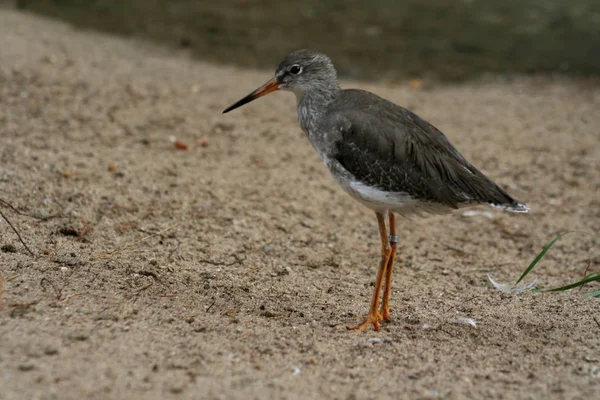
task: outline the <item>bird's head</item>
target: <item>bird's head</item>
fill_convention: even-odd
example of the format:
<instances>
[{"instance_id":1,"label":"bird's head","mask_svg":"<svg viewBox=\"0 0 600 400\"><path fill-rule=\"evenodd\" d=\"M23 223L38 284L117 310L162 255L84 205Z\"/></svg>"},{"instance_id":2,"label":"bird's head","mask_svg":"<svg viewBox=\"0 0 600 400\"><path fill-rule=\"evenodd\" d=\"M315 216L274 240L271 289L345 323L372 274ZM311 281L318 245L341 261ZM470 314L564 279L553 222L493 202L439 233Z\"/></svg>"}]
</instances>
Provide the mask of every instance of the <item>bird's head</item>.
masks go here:
<instances>
[{"instance_id":1,"label":"bird's head","mask_svg":"<svg viewBox=\"0 0 600 400\"><path fill-rule=\"evenodd\" d=\"M279 65L276 71L274 79L279 83L279 89L284 90L288 90L301 93L313 90L325 90L337 87L337 74L334 66L329 57L315 50L309 49L304 49L289 53Z\"/></svg>"},{"instance_id":2,"label":"bird's head","mask_svg":"<svg viewBox=\"0 0 600 400\"><path fill-rule=\"evenodd\" d=\"M279 90L285 90L294 92L298 97L302 97L306 93L313 91L319 91L324 92L336 90L338 87L337 74L334 66L330 59L324 54L312 49L301 49L293 52L287 55L277 68L274 77L263 85L246 96L223 111L225 113L241 106L269 93Z\"/></svg>"}]
</instances>

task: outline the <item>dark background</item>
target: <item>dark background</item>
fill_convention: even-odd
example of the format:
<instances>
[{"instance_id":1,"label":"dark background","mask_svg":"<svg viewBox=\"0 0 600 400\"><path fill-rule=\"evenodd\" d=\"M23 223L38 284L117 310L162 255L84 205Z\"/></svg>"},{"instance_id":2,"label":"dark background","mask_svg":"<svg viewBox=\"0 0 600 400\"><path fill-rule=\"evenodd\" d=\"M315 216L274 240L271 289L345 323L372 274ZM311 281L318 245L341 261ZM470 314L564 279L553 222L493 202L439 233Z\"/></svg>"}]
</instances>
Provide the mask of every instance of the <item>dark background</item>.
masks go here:
<instances>
[{"instance_id":1,"label":"dark background","mask_svg":"<svg viewBox=\"0 0 600 400\"><path fill-rule=\"evenodd\" d=\"M18 0L14 3L22 9L66 20L80 27L127 35L146 37L189 49L199 58L208 61L251 67L271 68L289 51L303 47L317 48L331 56L343 77L373 80L425 77L447 80L458 80L477 76L484 72L501 73L517 72L522 73L557 72L574 75L600 74L600 1L596 0L350 0L302 0L292 1L258 0Z\"/></svg>"}]
</instances>

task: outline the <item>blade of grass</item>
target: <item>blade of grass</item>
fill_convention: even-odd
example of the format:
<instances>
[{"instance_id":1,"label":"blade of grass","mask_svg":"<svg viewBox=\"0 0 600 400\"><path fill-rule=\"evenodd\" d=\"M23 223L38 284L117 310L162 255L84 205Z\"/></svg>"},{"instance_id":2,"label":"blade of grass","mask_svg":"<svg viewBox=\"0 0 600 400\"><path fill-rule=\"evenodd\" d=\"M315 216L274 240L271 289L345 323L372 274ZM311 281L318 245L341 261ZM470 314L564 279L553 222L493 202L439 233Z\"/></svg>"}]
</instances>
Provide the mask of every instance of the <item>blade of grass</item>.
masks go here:
<instances>
[{"instance_id":1,"label":"blade of grass","mask_svg":"<svg viewBox=\"0 0 600 400\"><path fill-rule=\"evenodd\" d=\"M547 252L558 240L567 235L573 233L582 233L594 236L590 232L575 230L571 230L573 231L568 231L564 233L560 234L543 248L543 249L536 257L522 274L517 281L515 285L519 284L525 277L537 264L544 256Z\"/></svg>"},{"instance_id":2,"label":"blade of grass","mask_svg":"<svg viewBox=\"0 0 600 400\"><path fill-rule=\"evenodd\" d=\"M563 291L571 289L594 281L600 281L600 273L596 274L592 274L592 276L589 276L584 279L581 280L572 284L567 285L556 288L543 290L538 290L541 292L552 292Z\"/></svg>"}]
</instances>

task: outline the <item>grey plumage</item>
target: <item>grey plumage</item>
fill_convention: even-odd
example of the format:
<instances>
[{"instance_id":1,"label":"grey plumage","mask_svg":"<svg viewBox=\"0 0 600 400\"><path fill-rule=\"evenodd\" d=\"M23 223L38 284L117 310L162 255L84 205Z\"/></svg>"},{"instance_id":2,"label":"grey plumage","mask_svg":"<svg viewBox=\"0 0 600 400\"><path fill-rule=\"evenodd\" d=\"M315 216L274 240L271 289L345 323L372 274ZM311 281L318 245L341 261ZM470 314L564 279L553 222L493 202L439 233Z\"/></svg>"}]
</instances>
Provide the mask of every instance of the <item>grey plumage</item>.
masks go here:
<instances>
[{"instance_id":1,"label":"grey plumage","mask_svg":"<svg viewBox=\"0 0 600 400\"><path fill-rule=\"evenodd\" d=\"M388 192L404 192L421 201L439 203L454 209L473 203L484 203L506 207L508 210L525 211L524 205L513 198L469 163L451 144L442 132L410 111L368 92L357 90L345 90L328 106L327 130L339 130L340 136L335 142L331 156L335 159L360 182ZM372 110L377 110L376 116Z\"/></svg>"}]
</instances>

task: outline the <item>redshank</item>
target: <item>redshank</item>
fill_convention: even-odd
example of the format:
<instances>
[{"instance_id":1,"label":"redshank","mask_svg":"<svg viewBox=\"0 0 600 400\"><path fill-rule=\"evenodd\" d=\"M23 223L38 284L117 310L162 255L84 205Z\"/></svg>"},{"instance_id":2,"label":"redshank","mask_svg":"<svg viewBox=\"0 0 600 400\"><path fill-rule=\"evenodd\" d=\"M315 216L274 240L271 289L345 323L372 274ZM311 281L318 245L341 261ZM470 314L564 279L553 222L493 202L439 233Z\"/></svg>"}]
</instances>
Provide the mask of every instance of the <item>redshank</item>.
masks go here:
<instances>
[{"instance_id":1,"label":"redshank","mask_svg":"<svg viewBox=\"0 0 600 400\"><path fill-rule=\"evenodd\" d=\"M393 266L397 248L396 215L406 217L445 214L464 207L485 204L508 211L523 213L530 211L527 205L514 199L505 191L469 163L437 128L410 111L367 91L339 88L336 70L329 57L315 50L304 49L289 53L276 69L275 77L222 112L228 112L269 93L279 90L291 91L296 95L298 120L302 129L338 184L352 197L374 211L378 222L381 240L381 259L368 315L363 321L351 329L363 331L372 325L377 331L381 320L390 321L389 305ZM379 308L380 291L385 283ZM389 225L389 233L386 228L386 217Z\"/></svg>"}]
</instances>

